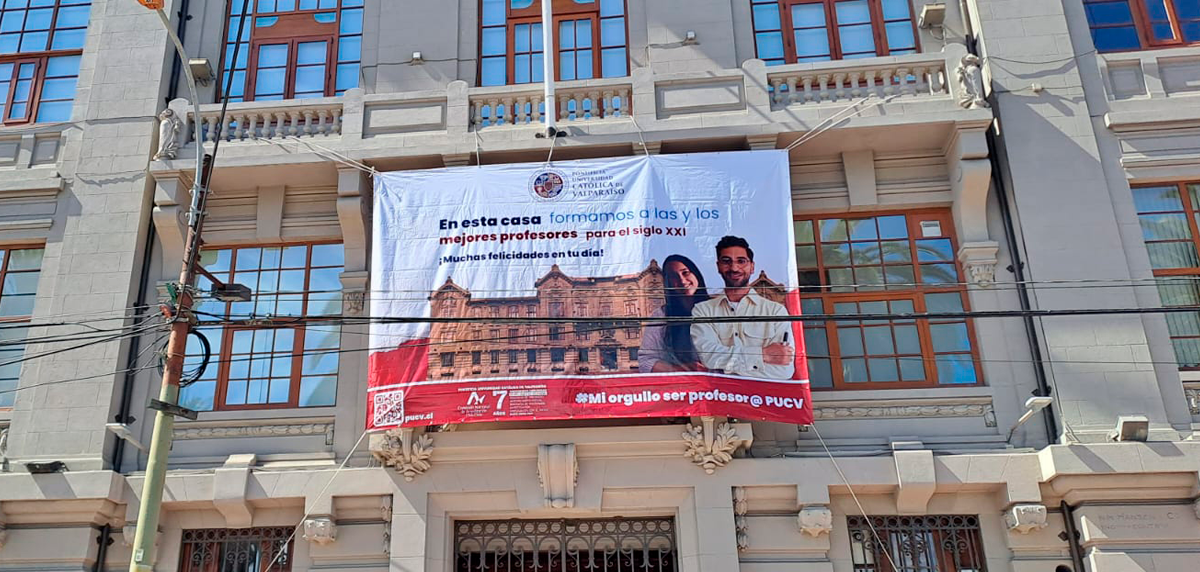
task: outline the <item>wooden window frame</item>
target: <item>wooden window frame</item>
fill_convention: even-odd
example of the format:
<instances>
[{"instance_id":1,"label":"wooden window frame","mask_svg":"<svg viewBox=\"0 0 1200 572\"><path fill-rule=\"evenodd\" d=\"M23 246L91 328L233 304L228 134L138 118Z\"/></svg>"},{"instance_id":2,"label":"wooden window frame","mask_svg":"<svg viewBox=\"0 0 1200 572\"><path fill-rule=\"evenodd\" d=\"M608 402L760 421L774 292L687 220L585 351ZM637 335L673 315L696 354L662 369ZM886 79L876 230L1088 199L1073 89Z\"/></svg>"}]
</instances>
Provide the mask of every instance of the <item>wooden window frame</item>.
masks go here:
<instances>
[{"instance_id":1,"label":"wooden window frame","mask_svg":"<svg viewBox=\"0 0 1200 572\"><path fill-rule=\"evenodd\" d=\"M231 250L229 274L233 282L237 283L237 252L244 249L282 248L300 246L306 246L305 277L305 290L301 301L302 315L293 317L275 317L255 325L228 325L222 327L220 348L214 348L213 357L219 360L212 411L231 411L293 409L309 409L323 407L337 407L336 398L334 404L303 406L299 404L301 384L304 377L303 364L305 342L310 294L315 293L310 288L313 265L313 247L323 245L343 245L343 241L324 240L257 244L205 245L205 250ZM282 403L261 403L227 404L234 334L243 331L278 330L293 329L292 360L289 376L289 400ZM276 351L264 352L254 352L252 348L250 352L239 353L238 356L247 356L281 353ZM229 315L233 302L225 303L225 315ZM239 272L263 272L261 267L254 269L244 269ZM327 266L316 266L317 269L331 268Z\"/></svg>"},{"instance_id":2,"label":"wooden window frame","mask_svg":"<svg viewBox=\"0 0 1200 572\"><path fill-rule=\"evenodd\" d=\"M1179 181L1156 184L1147 184L1133 185L1131 189L1156 188L1174 186L1179 194L1183 214L1186 219L1191 237L1189 242L1200 258L1200 223L1196 222L1200 213L1197 209L1200 205L1194 204L1188 186L1193 185L1200 186L1200 179L1192 181ZM1200 278L1200 266L1192 267L1168 268L1156 269L1152 267L1152 275L1157 278L1194 277ZM1139 211L1135 204L1135 216L1159 214L1175 213L1179 211ZM1150 243L1181 243L1186 241L1180 240L1147 241L1143 235L1142 240L1144 246ZM1192 366L1179 365L1179 371L1200 371L1200 365ZM1170 340L1183 339L1196 339L1198 336L1176 336L1169 334Z\"/></svg>"},{"instance_id":3,"label":"wooden window frame","mask_svg":"<svg viewBox=\"0 0 1200 572\"><path fill-rule=\"evenodd\" d=\"M281 12L257 12L257 2L253 0L244 0L255 4L248 14L244 30L248 52L246 56L245 82L240 100L246 102L255 101L256 76L259 47L263 45L288 44L288 56L285 79L283 100L294 99L297 64L297 48L299 43L326 41L325 76L323 96L330 97L336 95L339 40L343 35L340 30L343 12L349 9L364 9L358 6L343 6L341 0L332 8L303 10L299 9ZM225 67L230 48L239 41L230 39L230 34L238 32L231 28L232 18L241 16L227 13L224 18L222 53L220 60L220 80L217 86L217 102L223 101L226 96L224 74L236 71ZM275 16L279 21L270 27L256 28L255 19ZM332 12L336 15L333 22L321 23L314 20L313 15ZM345 36L363 36L359 33Z\"/></svg>"},{"instance_id":4,"label":"wooden window frame","mask_svg":"<svg viewBox=\"0 0 1200 572\"><path fill-rule=\"evenodd\" d=\"M570 0L552 0L554 17L552 34L554 43L553 49L555 81L562 81L562 68L559 58L561 53L560 22L590 19L592 31L592 79L603 79L603 69L601 31L601 21L605 18L600 15L600 0L596 0L590 5L583 5ZM506 59L506 85L527 85L515 83L516 66L515 61L515 26L523 24L541 24L541 0L534 0L530 6L522 9L512 9L510 0L504 0L505 9ZM483 67L483 26L481 17L477 32L477 46L476 85L482 85ZM625 18L625 28L626 72L630 73L629 58L629 17L628 0L621 0L624 5L622 17ZM483 14L483 0L478 0L479 15ZM547 47L543 45L542 58L547 57ZM501 27L498 25L488 26L488 28Z\"/></svg>"},{"instance_id":5,"label":"wooden window frame","mask_svg":"<svg viewBox=\"0 0 1200 572\"><path fill-rule=\"evenodd\" d=\"M949 238L953 254L957 254L959 246L951 212L947 209L934 209L886 210L862 212L833 212L796 215L794 221L812 221L817 262L817 271L823 283L818 287L802 287L801 300L821 300L823 314L834 314L834 304L841 302L870 302L908 299L912 301L914 313L926 313L926 295L955 293L960 296L964 313L970 311L970 303L961 262L953 255L957 281L949 284L923 284L922 279L922 263L918 261L917 241L924 238L920 232L920 221L938 220L943 232L938 238ZM907 238L911 254L911 267L914 273L914 285L888 289L882 288L862 291L834 292L828 284L824 284L826 268L817 220L833 218L849 220L875 218L899 215L906 216ZM926 379L915 382L895 381L879 382L873 381L845 382L841 366L842 358L838 333L839 321L831 320L817 326L825 330L831 374L831 387L813 387L814 391L898 389L954 387L974 387L984 385L977 335L971 318L965 320L971 352L934 352L929 319L915 319ZM938 383L937 355L970 355L975 373L975 383ZM860 322L852 315L847 315L845 322ZM870 359L864 348L864 354L855 358ZM890 356L903 356L908 354L895 353ZM886 359L888 355L873 356Z\"/></svg>"},{"instance_id":6,"label":"wooden window frame","mask_svg":"<svg viewBox=\"0 0 1200 572\"><path fill-rule=\"evenodd\" d=\"M11 252L17 250L45 250L45 244L23 244L0 245L0 249L4 252L0 257L0 300L4 295L4 280L9 274L8 266L11 258ZM30 315L12 316L0 316L0 326L9 327L21 324L30 324L33 316L31 311ZM0 411L10 411L13 405L0 405ZM37 271L40 283L41 267ZM21 273L32 273L32 271L17 271ZM24 345L20 356L24 357Z\"/></svg>"},{"instance_id":7,"label":"wooden window frame","mask_svg":"<svg viewBox=\"0 0 1200 572\"><path fill-rule=\"evenodd\" d=\"M89 10L88 25L81 28L75 27L58 29L59 10L64 7L61 0L56 0L53 6L24 7L0 10L0 13L15 12L27 12L32 9L42 9L51 8L53 11L47 32L46 49L38 51L16 52L0 56L0 64L14 63L14 68L7 93L0 95L4 99L3 116L0 116L0 125L7 126L23 125L35 123L40 106L44 82L49 58L82 55L84 49L52 49L56 34L61 31L68 31L82 29L86 32L90 25L91 11L94 7L94 3L82 4L72 4L65 7L74 7L87 6ZM35 63L35 70L25 115L21 118L12 119L8 117L16 87L16 79L21 63ZM78 70L75 77L78 78Z\"/></svg>"},{"instance_id":8,"label":"wooden window frame","mask_svg":"<svg viewBox=\"0 0 1200 572\"><path fill-rule=\"evenodd\" d=\"M1133 24L1137 32L1141 46L1137 49L1104 50L1095 48L1102 53L1117 53L1158 49L1173 47L1180 47L1200 45L1200 40L1189 42L1184 39L1181 23L1176 4L1181 0L1163 0L1174 37L1170 40L1159 40L1154 37L1153 26L1146 0L1124 0L1129 7L1132 17ZM1094 25L1088 18L1089 32L1096 29L1125 27L1121 25ZM1083 0L1084 6L1096 3L1105 3L1105 0Z\"/></svg>"},{"instance_id":9,"label":"wooden window frame","mask_svg":"<svg viewBox=\"0 0 1200 572\"><path fill-rule=\"evenodd\" d=\"M802 4L823 4L826 18L825 28L829 45L831 62L844 60L840 39L839 25L836 16L836 3L840 0L773 0L778 7L784 51L785 64L797 64L799 59L796 49L794 24L792 18L792 6ZM888 44L886 32L886 22L883 13L881 0L867 0L871 16L871 26L877 57L890 55L891 50ZM915 52L921 52L921 40L916 15L911 0L909 2L910 21L913 33ZM753 24L753 8L752 11L752 32L755 42L755 55L758 56L757 33L775 30L757 30ZM768 4L772 2L752 2L752 9L754 4Z\"/></svg>"}]
</instances>

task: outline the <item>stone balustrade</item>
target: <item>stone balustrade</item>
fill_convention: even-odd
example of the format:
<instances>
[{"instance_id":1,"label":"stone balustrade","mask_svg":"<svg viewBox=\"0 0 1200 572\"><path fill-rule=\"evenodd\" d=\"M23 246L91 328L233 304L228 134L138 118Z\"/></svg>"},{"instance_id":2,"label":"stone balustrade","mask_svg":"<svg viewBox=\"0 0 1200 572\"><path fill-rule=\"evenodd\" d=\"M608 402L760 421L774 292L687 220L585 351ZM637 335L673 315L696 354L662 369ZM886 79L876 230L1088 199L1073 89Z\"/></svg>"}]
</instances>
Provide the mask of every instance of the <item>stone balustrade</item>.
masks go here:
<instances>
[{"instance_id":1,"label":"stone balustrade","mask_svg":"<svg viewBox=\"0 0 1200 572\"><path fill-rule=\"evenodd\" d=\"M962 88L952 77L965 50L767 67L761 60L749 60L737 69L656 73L642 67L628 77L557 82L557 125L573 135L638 135L693 126L718 125L736 131L804 131L828 116L828 106L844 106L869 95L889 100L891 123L909 116L915 122L947 119L945 114L966 112L954 98ZM193 121L190 103L180 98L170 103L171 114L161 118L159 158L171 160L191 155L181 149L199 142L210 145L218 140L235 144L277 142L286 139L326 141L330 148L343 153L361 149L369 155L392 149L385 141L402 138L405 144L463 152L496 137L504 139L526 127L535 132L547 114L541 83L475 88L462 81L451 81L442 89L371 94L357 88L335 98L230 103L224 123L220 123L220 104L203 104L198 122ZM273 145L259 145L253 156L264 157L282 152ZM229 151L244 157L245 151Z\"/></svg>"},{"instance_id":2,"label":"stone balustrade","mask_svg":"<svg viewBox=\"0 0 1200 572\"><path fill-rule=\"evenodd\" d=\"M939 53L869 59L864 64L862 60L823 62L817 64L799 64L769 68L768 79L770 90L772 109L782 109L790 106L845 102L873 95L880 98L896 96L933 97L949 95L948 78L944 56Z\"/></svg>"},{"instance_id":3,"label":"stone balustrade","mask_svg":"<svg viewBox=\"0 0 1200 572\"><path fill-rule=\"evenodd\" d=\"M204 142L214 142L219 139L229 142L263 139L280 139L290 137L325 137L341 135L343 108L342 98L323 98L319 99L231 103L228 107L223 124L219 124L221 113L220 103L201 106L201 120L198 127L192 120L193 113L187 113L191 124L189 141L194 141L197 133Z\"/></svg>"},{"instance_id":4,"label":"stone balustrade","mask_svg":"<svg viewBox=\"0 0 1200 572\"><path fill-rule=\"evenodd\" d=\"M540 84L531 84L527 86L507 86L503 88L472 88L469 93L471 125L476 131L494 127L531 125L543 122L545 117L544 94ZM556 90L557 122L564 123L592 122L630 116L633 87L632 83L614 83L610 80L590 80L582 82L560 82Z\"/></svg>"}]
</instances>

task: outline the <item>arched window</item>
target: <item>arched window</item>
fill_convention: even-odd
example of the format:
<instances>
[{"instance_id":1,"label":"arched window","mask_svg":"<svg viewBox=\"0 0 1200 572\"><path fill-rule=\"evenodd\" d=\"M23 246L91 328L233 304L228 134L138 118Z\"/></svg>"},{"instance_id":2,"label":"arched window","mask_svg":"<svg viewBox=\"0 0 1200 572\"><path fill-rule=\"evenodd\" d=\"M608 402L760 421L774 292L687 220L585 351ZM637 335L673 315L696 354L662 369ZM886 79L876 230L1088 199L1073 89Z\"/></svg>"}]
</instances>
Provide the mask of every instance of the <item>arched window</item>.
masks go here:
<instances>
[{"instance_id":1,"label":"arched window","mask_svg":"<svg viewBox=\"0 0 1200 572\"><path fill-rule=\"evenodd\" d=\"M628 44L625 0L553 0L556 79L562 81L603 77L623 77L628 75ZM544 52L540 0L480 0L479 85L485 86L543 82L543 62Z\"/></svg>"},{"instance_id":2,"label":"arched window","mask_svg":"<svg viewBox=\"0 0 1200 572\"><path fill-rule=\"evenodd\" d=\"M751 0L757 57L773 65L917 53L917 35L910 0Z\"/></svg>"},{"instance_id":3,"label":"arched window","mask_svg":"<svg viewBox=\"0 0 1200 572\"><path fill-rule=\"evenodd\" d=\"M363 21L363 0L258 0L246 8L244 0L232 0L228 14L222 67L224 71L220 89L224 89L231 72L234 79L228 96L231 101L298 99L338 95L359 85ZM236 63L233 58L241 29L241 34ZM250 15L242 27L241 16L244 10Z\"/></svg>"}]
</instances>

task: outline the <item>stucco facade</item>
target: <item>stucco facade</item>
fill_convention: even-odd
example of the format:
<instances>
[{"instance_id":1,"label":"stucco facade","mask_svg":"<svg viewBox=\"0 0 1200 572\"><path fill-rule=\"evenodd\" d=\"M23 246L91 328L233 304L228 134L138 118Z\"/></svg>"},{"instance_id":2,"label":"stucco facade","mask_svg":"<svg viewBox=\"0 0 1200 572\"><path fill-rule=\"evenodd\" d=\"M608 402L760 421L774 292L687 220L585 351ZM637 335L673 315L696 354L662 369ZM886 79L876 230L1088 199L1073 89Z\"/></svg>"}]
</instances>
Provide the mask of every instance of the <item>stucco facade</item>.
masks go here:
<instances>
[{"instance_id":1,"label":"stucco facade","mask_svg":"<svg viewBox=\"0 0 1200 572\"><path fill-rule=\"evenodd\" d=\"M1157 572L1193 570L1200 552L1200 375L1178 367L1166 318L1161 312L1096 315L979 317L971 321L977 380L904 389L835 387L814 389L814 427L720 419L480 424L364 436L368 336L362 323L341 326L334 406L216 409L176 426L154 569L185 569L187 530L299 527L288 556L290 570L457 571L464 521L664 517L671 525L675 569L685 572L859 571L851 520L863 516L969 516L982 566L990 572ZM943 24L919 27L917 53L770 66L757 57L751 0L626 0L628 76L558 82L559 97L569 102L553 159L788 147L806 134L821 133L790 150L793 208L798 218L930 213L953 226L954 256L971 311L1063 310L1151 308L1162 306L1131 188L1200 181L1200 46L1097 53L1082 0L911 0L912 19L944 9ZM38 337L128 326L154 313L180 266L196 146L220 138L203 240L216 248L337 241L343 245L342 313L362 317L368 292L372 182L354 161L382 171L546 160L551 144L522 112L541 98L541 84L478 87L479 1L366 0L358 87L332 97L231 103L223 127L214 81L201 86L198 123L158 17L129 0L94 0L70 122L0 127L0 247L45 246L29 337ZM0 408L0 570L127 570L147 456L104 427L117 422L148 443L160 377L152 362L161 331L145 334L56 353L81 343L62 339L29 342L21 372L11 408ZM224 2L168 1L173 27L186 7L185 48L219 68L227 32ZM1119 416L1146 416L1148 441L1112 441ZM1055 402L1008 435L1044 382ZM59 472L32 475L28 463L63 462ZM174 128L181 148L156 157ZM973 91L972 62L981 69L982 95ZM181 120L160 131L164 108Z\"/></svg>"}]
</instances>

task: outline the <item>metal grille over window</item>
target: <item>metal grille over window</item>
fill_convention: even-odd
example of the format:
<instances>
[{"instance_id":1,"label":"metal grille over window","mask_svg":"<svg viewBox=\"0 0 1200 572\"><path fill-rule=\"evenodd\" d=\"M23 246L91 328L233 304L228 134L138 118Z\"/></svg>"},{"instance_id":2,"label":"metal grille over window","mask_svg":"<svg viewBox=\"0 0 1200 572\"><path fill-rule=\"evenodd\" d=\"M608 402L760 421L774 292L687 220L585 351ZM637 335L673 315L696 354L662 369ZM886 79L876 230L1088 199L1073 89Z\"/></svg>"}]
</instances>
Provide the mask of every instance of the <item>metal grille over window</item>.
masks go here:
<instances>
[{"instance_id":1,"label":"metal grille over window","mask_svg":"<svg viewBox=\"0 0 1200 572\"><path fill-rule=\"evenodd\" d=\"M986 572L978 516L848 516L847 523L855 572Z\"/></svg>"},{"instance_id":2,"label":"metal grille over window","mask_svg":"<svg viewBox=\"0 0 1200 572\"><path fill-rule=\"evenodd\" d=\"M291 556L292 544L287 541L293 529L287 527L262 527L243 529L200 529L183 531L180 567L181 572L287 572L291 570ZM274 559L274 564L266 568Z\"/></svg>"},{"instance_id":3,"label":"metal grille over window","mask_svg":"<svg viewBox=\"0 0 1200 572\"><path fill-rule=\"evenodd\" d=\"M614 518L607 519L571 520L563 519L541 520L462 521L455 523L456 572L555 572L578 571L611 572L673 572L678 570L675 543L674 520L669 518Z\"/></svg>"}]
</instances>

